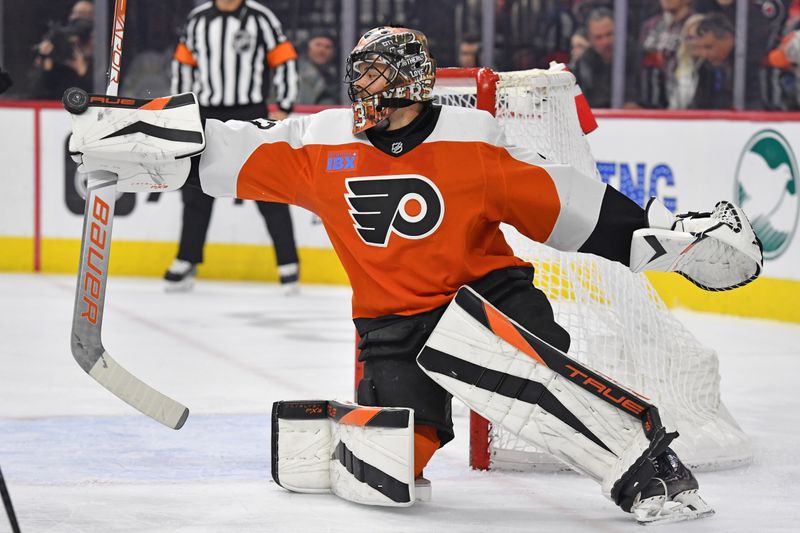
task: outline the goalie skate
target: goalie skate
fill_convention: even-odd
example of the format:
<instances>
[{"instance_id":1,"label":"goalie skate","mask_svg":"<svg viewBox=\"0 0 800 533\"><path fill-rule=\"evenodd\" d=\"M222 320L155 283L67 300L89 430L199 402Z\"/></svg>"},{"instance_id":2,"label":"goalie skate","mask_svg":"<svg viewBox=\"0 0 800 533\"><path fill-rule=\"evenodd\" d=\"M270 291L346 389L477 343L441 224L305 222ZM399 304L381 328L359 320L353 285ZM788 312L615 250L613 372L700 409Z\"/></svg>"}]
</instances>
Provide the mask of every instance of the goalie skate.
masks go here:
<instances>
[{"instance_id":1,"label":"goalie skate","mask_svg":"<svg viewBox=\"0 0 800 533\"><path fill-rule=\"evenodd\" d=\"M713 515L714 511L698 494L699 484L689 469L685 467L678 457L671 449L667 448L655 461L656 465L656 475L648 484L637 497L631 509L637 521L644 525L690 520L707 517Z\"/></svg>"},{"instance_id":2,"label":"goalie skate","mask_svg":"<svg viewBox=\"0 0 800 533\"><path fill-rule=\"evenodd\" d=\"M644 525L660 524L705 518L712 515L716 512L703 500L695 489L682 492L668 500L665 496L654 496L634 503L632 510L638 523Z\"/></svg>"}]
</instances>

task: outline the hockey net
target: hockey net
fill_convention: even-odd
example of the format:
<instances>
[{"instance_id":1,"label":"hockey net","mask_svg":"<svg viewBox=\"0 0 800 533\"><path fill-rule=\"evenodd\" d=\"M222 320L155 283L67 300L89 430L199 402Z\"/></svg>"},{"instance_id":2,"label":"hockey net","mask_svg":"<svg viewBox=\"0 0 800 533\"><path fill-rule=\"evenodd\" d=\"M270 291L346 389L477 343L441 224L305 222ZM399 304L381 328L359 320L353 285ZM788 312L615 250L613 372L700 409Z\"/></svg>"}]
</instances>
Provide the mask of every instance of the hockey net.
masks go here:
<instances>
[{"instance_id":1,"label":"hockey net","mask_svg":"<svg viewBox=\"0 0 800 533\"><path fill-rule=\"evenodd\" d=\"M570 356L650 398L663 415L675 421L681 436L673 445L684 462L698 469L721 469L747 464L753 459L751 443L721 403L717 353L702 344L672 315L645 276L633 273L623 265L585 254L563 253L527 239L510 227L503 227L507 239L517 255L533 263L535 270L534 284L546 293L553 307L556 321L571 334ZM556 67L551 69L495 73L488 69L440 69L437 74L436 99L441 104L474 107L489 111L497 117L510 143L531 147L551 160L572 165L599 180L595 162L580 126L575 104L576 85L573 75ZM470 463L480 469L551 470L567 469L559 461L472 413L471 424Z\"/></svg>"}]
</instances>

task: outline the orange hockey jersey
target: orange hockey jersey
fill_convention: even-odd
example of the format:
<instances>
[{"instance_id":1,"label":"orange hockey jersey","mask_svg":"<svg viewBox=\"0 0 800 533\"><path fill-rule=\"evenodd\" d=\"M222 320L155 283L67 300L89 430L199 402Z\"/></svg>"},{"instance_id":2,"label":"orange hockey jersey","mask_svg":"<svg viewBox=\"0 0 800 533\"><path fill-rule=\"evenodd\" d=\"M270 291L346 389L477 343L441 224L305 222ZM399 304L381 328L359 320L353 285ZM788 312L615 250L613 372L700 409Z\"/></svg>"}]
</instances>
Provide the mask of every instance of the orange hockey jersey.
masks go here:
<instances>
[{"instance_id":1,"label":"orange hockey jersey","mask_svg":"<svg viewBox=\"0 0 800 533\"><path fill-rule=\"evenodd\" d=\"M396 158L374 147L365 136L351 134L352 118L350 109L331 109L306 117L278 122L221 122L210 119L206 124L207 147L200 161L199 174L203 190L210 195L295 204L316 213L321 219L353 287L353 318L419 314L446 304L460 287L500 268L529 265L514 255L500 230L501 221L510 224L528 237L561 250L576 251L597 234L600 219L613 217L606 204L607 186L566 165L552 164L531 150L508 145L495 118L483 111L444 106L432 132L422 143ZM629 250L633 227L629 224L614 239ZM636 226L643 211L635 205Z\"/></svg>"}]
</instances>

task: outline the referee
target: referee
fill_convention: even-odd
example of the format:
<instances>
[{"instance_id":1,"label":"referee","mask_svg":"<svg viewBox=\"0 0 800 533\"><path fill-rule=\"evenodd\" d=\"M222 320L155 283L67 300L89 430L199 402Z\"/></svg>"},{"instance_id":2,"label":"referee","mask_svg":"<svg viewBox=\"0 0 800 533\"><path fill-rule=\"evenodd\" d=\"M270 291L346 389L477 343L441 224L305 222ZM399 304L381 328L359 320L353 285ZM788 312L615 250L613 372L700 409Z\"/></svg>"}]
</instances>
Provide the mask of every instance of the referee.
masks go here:
<instances>
[{"instance_id":1,"label":"referee","mask_svg":"<svg viewBox=\"0 0 800 533\"><path fill-rule=\"evenodd\" d=\"M298 80L295 49L283 34L280 23L271 11L255 0L212 0L204 3L190 12L183 36L176 48L172 69L172 94L190 91L197 93L203 119L234 120L251 120L263 118L278 120L286 118L291 111L296 97ZM197 264L202 263L204 247L214 199L196 188L184 187L182 193L184 206L178 255L165 274L168 291L189 290L193 287ZM297 292L299 266L291 219L288 205L269 202L256 202L274 244L281 282L289 295ZM269 92L270 78L275 86L278 111L268 114L266 96Z\"/></svg>"}]
</instances>

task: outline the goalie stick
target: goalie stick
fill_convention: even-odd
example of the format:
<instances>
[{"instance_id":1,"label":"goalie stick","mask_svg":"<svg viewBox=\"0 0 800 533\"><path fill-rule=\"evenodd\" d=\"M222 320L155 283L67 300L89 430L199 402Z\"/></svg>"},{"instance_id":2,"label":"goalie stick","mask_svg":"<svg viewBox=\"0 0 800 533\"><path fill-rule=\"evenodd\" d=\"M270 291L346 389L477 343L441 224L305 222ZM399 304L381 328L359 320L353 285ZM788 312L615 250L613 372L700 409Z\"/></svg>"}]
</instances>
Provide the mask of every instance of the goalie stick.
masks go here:
<instances>
[{"instance_id":1,"label":"goalie stick","mask_svg":"<svg viewBox=\"0 0 800 533\"><path fill-rule=\"evenodd\" d=\"M11 527L13 533L20 533L20 529L16 517L10 497L4 478L1 469L0 472L0 495L2 498Z\"/></svg>"},{"instance_id":2,"label":"goalie stick","mask_svg":"<svg viewBox=\"0 0 800 533\"><path fill-rule=\"evenodd\" d=\"M111 242L111 235L117 186L117 175L109 172L95 172L88 175L79 270L71 334L71 350L74 357L83 370L113 394L144 414L173 429L181 429L190 412L185 406L159 392L137 378L121 366L108 354L101 341L102 324ZM116 0L112 28L107 96L116 97L118 92L127 0ZM86 93L78 89L67 89L63 99L65 108L72 113L83 111L87 103Z\"/></svg>"}]
</instances>

